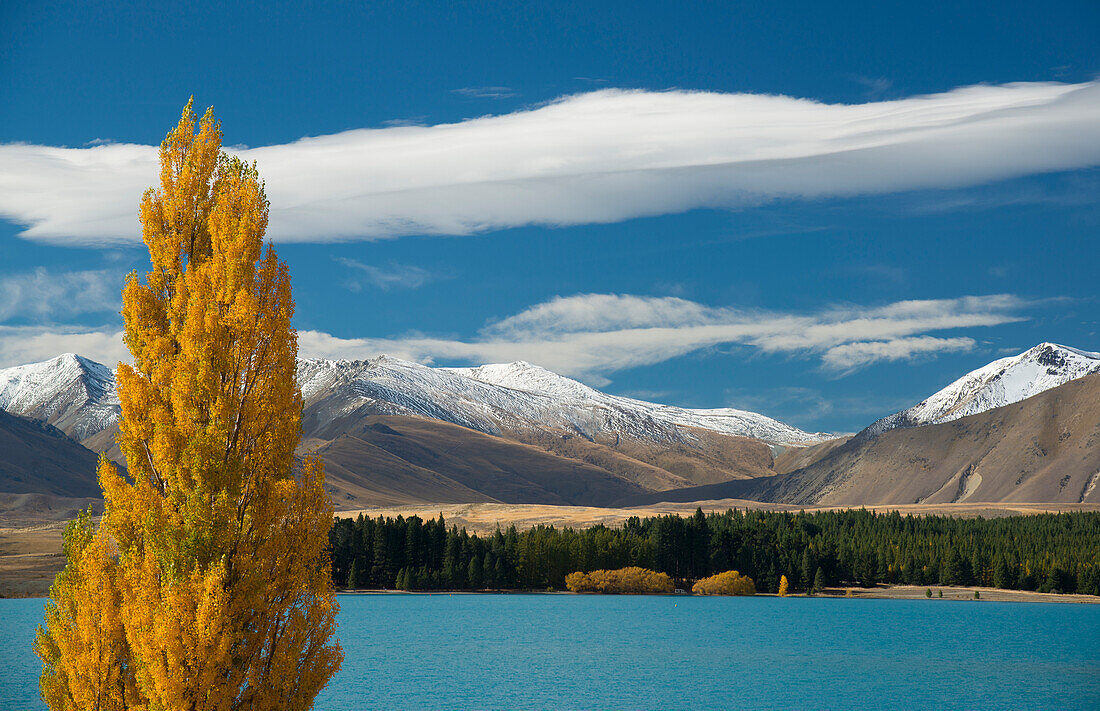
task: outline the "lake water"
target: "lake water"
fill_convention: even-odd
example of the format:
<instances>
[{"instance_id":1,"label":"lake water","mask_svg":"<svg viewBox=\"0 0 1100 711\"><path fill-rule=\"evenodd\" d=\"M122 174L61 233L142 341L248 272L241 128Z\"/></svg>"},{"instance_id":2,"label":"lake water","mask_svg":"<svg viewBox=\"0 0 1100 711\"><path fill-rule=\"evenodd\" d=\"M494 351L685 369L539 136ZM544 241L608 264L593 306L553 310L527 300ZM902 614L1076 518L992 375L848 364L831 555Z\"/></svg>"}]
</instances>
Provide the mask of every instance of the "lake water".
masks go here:
<instances>
[{"instance_id":1,"label":"lake water","mask_svg":"<svg viewBox=\"0 0 1100 711\"><path fill-rule=\"evenodd\" d=\"M880 600L532 595L439 595L341 595L340 636L346 656L343 668L319 698L317 708L337 710L387 708L483 709L850 708L1100 708L1100 605ZM43 709L37 697L38 662L31 649L34 629L40 620L43 600L0 600L0 709Z\"/></svg>"}]
</instances>

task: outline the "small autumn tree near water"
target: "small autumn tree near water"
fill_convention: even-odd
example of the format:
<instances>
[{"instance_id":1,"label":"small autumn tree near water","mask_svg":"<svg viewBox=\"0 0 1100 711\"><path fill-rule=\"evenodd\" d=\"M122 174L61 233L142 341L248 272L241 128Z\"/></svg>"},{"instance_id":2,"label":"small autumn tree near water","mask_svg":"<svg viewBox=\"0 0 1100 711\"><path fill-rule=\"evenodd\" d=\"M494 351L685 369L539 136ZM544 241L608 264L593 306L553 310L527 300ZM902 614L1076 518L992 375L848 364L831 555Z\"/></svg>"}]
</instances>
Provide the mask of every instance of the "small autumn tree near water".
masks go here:
<instances>
[{"instance_id":1,"label":"small autumn tree near water","mask_svg":"<svg viewBox=\"0 0 1100 711\"><path fill-rule=\"evenodd\" d=\"M737 571L726 571L697 581L692 588L693 594L706 595L756 595L756 590L754 582L750 577L742 575Z\"/></svg>"},{"instance_id":2,"label":"small autumn tree near water","mask_svg":"<svg viewBox=\"0 0 1100 711\"><path fill-rule=\"evenodd\" d=\"M269 208L256 168L221 152L221 129L209 110L198 125L190 101L179 123L160 146L160 190L148 190L141 203L141 224L153 267L144 283L131 273L123 292L124 335L135 365L119 364L117 379L122 413L118 443L128 465L125 475L103 456L98 470L106 507L99 527L85 513L66 532L67 565L54 584L35 646L43 664L41 695L51 709L306 709L339 667L343 654L334 639L336 608L326 541L333 517L320 460L308 459L294 472L294 452L300 438L302 403L295 376L297 346L289 274L270 246L262 250Z\"/></svg>"},{"instance_id":3,"label":"small autumn tree near water","mask_svg":"<svg viewBox=\"0 0 1100 711\"><path fill-rule=\"evenodd\" d=\"M615 570L597 570L586 573L580 571L569 574L565 578L568 590L575 592L621 593L672 593L675 587L671 578L666 574L634 566Z\"/></svg>"}]
</instances>

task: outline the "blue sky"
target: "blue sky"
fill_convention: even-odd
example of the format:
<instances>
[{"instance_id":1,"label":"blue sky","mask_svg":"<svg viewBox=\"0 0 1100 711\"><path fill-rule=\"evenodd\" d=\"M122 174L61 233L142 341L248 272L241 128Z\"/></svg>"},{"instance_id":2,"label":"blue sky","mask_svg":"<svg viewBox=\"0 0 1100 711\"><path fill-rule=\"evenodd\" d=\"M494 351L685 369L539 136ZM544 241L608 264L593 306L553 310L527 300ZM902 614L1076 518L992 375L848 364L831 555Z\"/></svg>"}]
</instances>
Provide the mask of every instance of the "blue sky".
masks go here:
<instances>
[{"instance_id":1,"label":"blue sky","mask_svg":"<svg viewBox=\"0 0 1100 711\"><path fill-rule=\"evenodd\" d=\"M879 3L762 3L468 4L402 2L250 5L30 3L0 8L0 367L75 350L108 362L119 357L118 292L124 273L144 265L135 216L141 190L156 180L149 157L192 93L198 106L214 105L227 143L258 161L272 200L272 235L293 273L303 354L369 358L383 351L441 365L525 358L614 392L695 407L743 406L815 430L852 430L918 400L974 367L1045 340L1100 351L1096 234L1100 228L1100 6L1093 2L925 3L912 11Z\"/></svg>"}]
</instances>

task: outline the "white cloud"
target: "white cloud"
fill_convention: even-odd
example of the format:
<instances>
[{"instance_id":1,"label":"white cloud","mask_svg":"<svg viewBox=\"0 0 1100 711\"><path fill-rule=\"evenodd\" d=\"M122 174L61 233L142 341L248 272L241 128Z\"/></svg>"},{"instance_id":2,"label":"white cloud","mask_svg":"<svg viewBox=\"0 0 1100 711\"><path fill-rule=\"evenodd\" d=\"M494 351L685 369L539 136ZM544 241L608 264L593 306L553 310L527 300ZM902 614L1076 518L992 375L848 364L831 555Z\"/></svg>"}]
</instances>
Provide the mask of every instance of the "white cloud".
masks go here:
<instances>
[{"instance_id":1,"label":"white cloud","mask_svg":"<svg viewBox=\"0 0 1100 711\"><path fill-rule=\"evenodd\" d=\"M938 353L973 349L975 342L970 336L941 337L930 334L940 331L987 327L1024 320L1021 312L1037 304L1006 294L948 299L898 302L878 307L844 306L803 314L713 307L678 298L604 294L583 294L553 299L486 326L474 338L460 339L412 333L390 338L342 338L314 330L298 331L300 356L365 360L384 354L424 363L480 363L525 360L597 385L608 384L607 375L628 368L661 363L680 356L717 347L736 346L805 358L819 358L822 371L846 375L876 362L906 360ZM117 326L100 328L0 326L0 366L44 360L63 352L75 352L109 364L129 358Z\"/></svg>"},{"instance_id":2,"label":"white cloud","mask_svg":"<svg viewBox=\"0 0 1100 711\"><path fill-rule=\"evenodd\" d=\"M362 275L362 279L353 279L348 282L348 286L354 291L362 290L364 283L386 291L394 289L417 289L430 281L435 277L432 273L420 267L409 265L391 264L386 267L380 267L363 263L357 260L346 258L336 258L337 262L357 271Z\"/></svg>"},{"instance_id":3,"label":"white cloud","mask_svg":"<svg viewBox=\"0 0 1100 711\"><path fill-rule=\"evenodd\" d=\"M128 351L123 342L123 332L114 328L105 328L91 331L77 327L0 326L0 368L47 360L63 353L72 352L85 356L113 368L119 361L132 362Z\"/></svg>"},{"instance_id":4,"label":"white cloud","mask_svg":"<svg viewBox=\"0 0 1100 711\"><path fill-rule=\"evenodd\" d=\"M604 223L706 207L739 207L776 199L826 197L972 185L1020 175L1100 165L1100 82L1079 84L1035 83L964 87L941 94L852 105L827 104L781 96L674 91L663 92L604 90L568 96L535 109L441 125L355 130L278 145L237 151L246 160L257 160L272 202L270 233L275 240L324 241L386 238L410 234L468 234L528 224L557 225ZM142 192L157 178L156 147L123 143L73 149L12 143L0 146L0 216L25 226L24 238L95 244L138 239L137 207Z\"/></svg>"},{"instance_id":5,"label":"white cloud","mask_svg":"<svg viewBox=\"0 0 1100 711\"><path fill-rule=\"evenodd\" d=\"M584 378L594 384L607 383L606 375L619 370L658 363L703 349L733 345L754 347L763 352L820 357L822 369L845 374L879 361L902 360L938 352L973 348L975 342L969 337L944 338L925 335L937 331L994 326L1024 320L1019 312L1032 304L1009 295L898 302L880 307L833 307L816 313L796 314L711 307L679 298L597 294L558 297L483 328L477 338L465 340L412 334L391 338L344 339L316 331L300 331L299 340L302 356L359 359L385 354L429 364L441 361L475 363L527 360L564 374Z\"/></svg>"},{"instance_id":6,"label":"white cloud","mask_svg":"<svg viewBox=\"0 0 1100 711\"><path fill-rule=\"evenodd\" d=\"M567 333L597 330L615 330L644 327L684 327L711 323L720 318L723 311L677 297L654 297L612 294L585 294L569 297L557 297L488 326L485 331L491 334L516 336L533 333Z\"/></svg>"},{"instance_id":7,"label":"white cloud","mask_svg":"<svg viewBox=\"0 0 1100 711\"><path fill-rule=\"evenodd\" d=\"M857 342L833 347L826 351L822 358L823 365L828 369L840 372L849 372L878 361L908 360L920 355L966 351L972 350L977 343L970 337L939 338L928 336L910 338L901 338L885 341Z\"/></svg>"},{"instance_id":8,"label":"white cloud","mask_svg":"<svg viewBox=\"0 0 1100 711\"><path fill-rule=\"evenodd\" d=\"M93 270L62 272L48 270L40 267L32 272L12 274L0 276L0 322L17 317L29 317L38 320L77 314L119 310L121 302L120 294L123 273L109 270Z\"/></svg>"}]
</instances>

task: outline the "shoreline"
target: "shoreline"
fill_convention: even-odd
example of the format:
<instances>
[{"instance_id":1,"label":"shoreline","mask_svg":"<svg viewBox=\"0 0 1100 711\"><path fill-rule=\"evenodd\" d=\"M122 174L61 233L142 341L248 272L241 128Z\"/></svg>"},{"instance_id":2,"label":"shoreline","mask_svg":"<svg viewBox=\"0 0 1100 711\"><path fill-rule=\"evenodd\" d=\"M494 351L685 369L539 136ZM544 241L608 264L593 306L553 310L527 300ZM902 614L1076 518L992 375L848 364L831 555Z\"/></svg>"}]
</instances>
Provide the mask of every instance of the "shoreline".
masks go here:
<instances>
[{"instance_id":1,"label":"shoreline","mask_svg":"<svg viewBox=\"0 0 1100 711\"><path fill-rule=\"evenodd\" d=\"M1054 593L981 587L924 586L896 585L873 588L858 588L836 587L811 596L801 593L790 594L785 597L850 600L867 599L901 600L926 600L930 602L1002 602L1080 604L1100 604L1100 596ZM687 597L780 597L774 593L759 593L749 596L696 595L689 593L576 593L564 590L524 590L520 589L484 590L400 590L370 589L352 590L336 590L336 595L361 596L409 595L416 596L449 595L549 595L588 596L597 595ZM926 597L926 590L932 590L932 598ZM975 590L980 593L980 599L973 598Z\"/></svg>"},{"instance_id":2,"label":"shoreline","mask_svg":"<svg viewBox=\"0 0 1100 711\"><path fill-rule=\"evenodd\" d=\"M932 602L1009 602L1100 605L1100 596L979 587L893 585L873 588L843 587L831 587L818 594L792 593L785 597L843 600L875 599L888 600L918 600ZM598 595L686 597L780 597L774 593L758 593L748 596L696 595L689 593L577 593L565 590L488 589L484 590L432 590L336 589L335 594L350 596L384 596L407 595L411 596L454 595L531 595L586 596ZM0 599L47 599L48 593L35 591L21 594L0 594ZM974 591L980 592L980 599L974 599ZM932 597L927 597L926 590L931 590Z\"/></svg>"}]
</instances>

